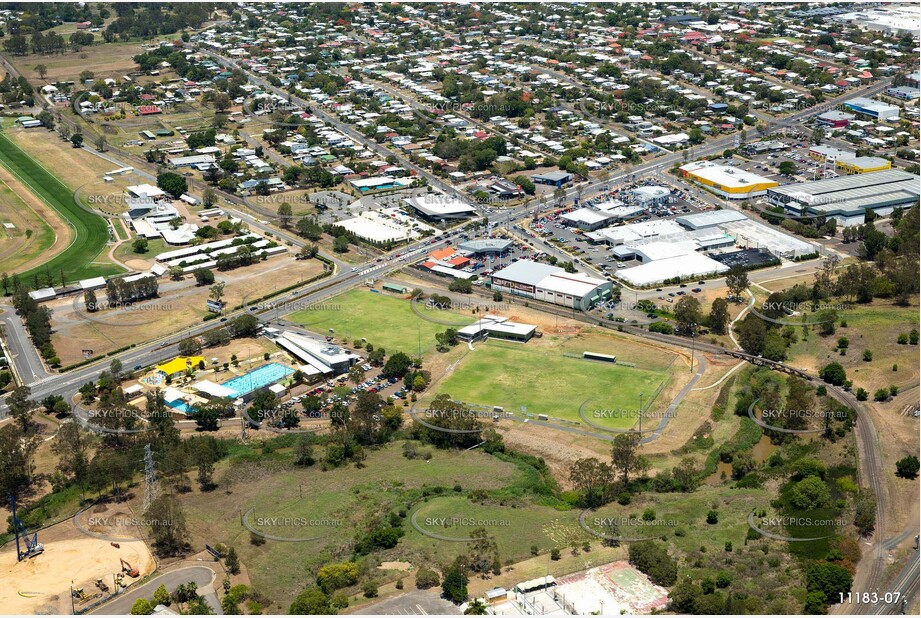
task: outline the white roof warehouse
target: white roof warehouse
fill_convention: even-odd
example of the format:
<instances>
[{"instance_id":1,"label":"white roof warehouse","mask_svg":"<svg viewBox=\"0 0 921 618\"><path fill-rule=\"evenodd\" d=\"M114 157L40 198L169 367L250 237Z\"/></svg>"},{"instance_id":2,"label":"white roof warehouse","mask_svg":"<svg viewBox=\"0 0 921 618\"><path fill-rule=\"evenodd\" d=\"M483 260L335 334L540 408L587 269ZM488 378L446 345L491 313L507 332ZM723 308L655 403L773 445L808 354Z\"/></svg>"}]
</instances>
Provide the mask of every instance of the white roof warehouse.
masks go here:
<instances>
[{"instance_id":1,"label":"white roof warehouse","mask_svg":"<svg viewBox=\"0 0 921 618\"><path fill-rule=\"evenodd\" d=\"M611 295L612 283L602 279L591 277L584 273L567 273L563 268L528 260L520 260L503 269L496 272L491 276L491 285L492 289L573 308L581 308L585 306L592 306Z\"/></svg>"}]
</instances>

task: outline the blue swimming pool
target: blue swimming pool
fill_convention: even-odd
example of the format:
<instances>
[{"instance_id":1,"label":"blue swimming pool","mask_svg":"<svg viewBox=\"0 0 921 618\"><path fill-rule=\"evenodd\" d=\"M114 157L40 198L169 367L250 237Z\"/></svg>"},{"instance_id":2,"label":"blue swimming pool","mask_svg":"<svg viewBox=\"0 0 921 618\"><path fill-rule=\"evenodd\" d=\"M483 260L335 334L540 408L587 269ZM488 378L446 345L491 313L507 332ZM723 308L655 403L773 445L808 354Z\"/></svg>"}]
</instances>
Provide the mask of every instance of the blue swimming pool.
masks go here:
<instances>
[{"instance_id":1,"label":"blue swimming pool","mask_svg":"<svg viewBox=\"0 0 921 618\"><path fill-rule=\"evenodd\" d=\"M242 397L254 391L269 385L275 383L294 372L295 371L283 365L276 363L271 363L225 382L221 385L236 392L235 397Z\"/></svg>"},{"instance_id":2,"label":"blue swimming pool","mask_svg":"<svg viewBox=\"0 0 921 618\"><path fill-rule=\"evenodd\" d=\"M180 411L188 415L193 409L186 403L180 400L175 400L177 401L165 402L167 406Z\"/></svg>"}]
</instances>

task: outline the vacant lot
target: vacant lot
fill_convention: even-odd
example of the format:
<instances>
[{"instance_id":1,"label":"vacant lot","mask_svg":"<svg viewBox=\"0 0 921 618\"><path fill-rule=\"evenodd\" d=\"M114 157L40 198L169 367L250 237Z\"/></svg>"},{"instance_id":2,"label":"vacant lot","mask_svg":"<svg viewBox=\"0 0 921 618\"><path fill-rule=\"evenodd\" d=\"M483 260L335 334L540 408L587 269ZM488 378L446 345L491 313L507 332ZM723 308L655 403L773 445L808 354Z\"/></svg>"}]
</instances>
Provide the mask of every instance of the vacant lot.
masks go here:
<instances>
[{"instance_id":1,"label":"vacant lot","mask_svg":"<svg viewBox=\"0 0 921 618\"><path fill-rule=\"evenodd\" d=\"M313 569L324 563L349 558L355 536L367 530L381 515L404 507L407 500L419 495L423 486L452 486L456 483L489 490L516 483L523 477L514 465L476 451L448 452L433 449L431 460L404 458L399 443L369 452L362 469L351 467L322 471L318 465L308 468L294 468L278 457L246 457L219 465L215 475L218 489L208 493L193 492L182 498L194 547L221 542L235 546L255 586L284 608L303 587L313 580ZM242 516L252 507L255 511L248 521L263 533L290 538L322 537L317 540L300 542L268 541L260 547L249 543L250 533L241 523ZM406 552L403 540L394 550L400 558L417 564L423 559L418 552ZM287 525L273 523L271 517L288 517ZM436 550L449 551L448 543L440 543ZM408 521L404 522L407 535L414 534Z\"/></svg>"},{"instance_id":2,"label":"vacant lot","mask_svg":"<svg viewBox=\"0 0 921 618\"><path fill-rule=\"evenodd\" d=\"M421 348L423 354L435 348L435 333L447 330L448 326L423 319L413 312L409 299L387 293L378 293L365 289L355 289L320 303L314 308L309 308L290 314L289 319L319 333L325 333L334 328L335 335L345 337L349 340L365 338L376 347L383 347L389 355L399 350L415 356ZM473 323L474 318L460 314L450 314L451 320L463 324Z\"/></svg>"},{"instance_id":3,"label":"vacant lot","mask_svg":"<svg viewBox=\"0 0 921 618\"><path fill-rule=\"evenodd\" d=\"M8 56L8 60L27 78L38 88L47 83L51 84L57 81L77 81L81 72L85 70L92 71L96 80L110 77L118 80L129 72L138 69L133 57L144 52L139 41L125 43L117 42L89 46L77 52L69 51L65 53L52 55L30 54L23 56ZM47 67L47 74L43 81L33 68L41 63Z\"/></svg>"},{"instance_id":4,"label":"vacant lot","mask_svg":"<svg viewBox=\"0 0 921 618\"><path fill-rule=\"evenodd\" d=\"M618 355L612 338L604 348L602 340L592 341L589 348L583 347L584 340L545 339L519 344L489 340L484 344L475 344L475 350L467 354L453 373L437 384L437 392L446 393L467 403L503 407L507 412L539 414L575 422L580 422L579 409L584 404L584 413L593 423L612 428L630 428L638 421L641 393L644 397L643 407L648 415L658 408L658 401L649 406L650 400L670 374L666 367L642 368L573 358L564 354L579 354L584 350Z\"/></svg>"},{"instance_id":5,"label":"vacant lot","mask_svg":"<svg viewBox=\"0 0 921 618\"><path fill-rule=\"evenodd\" d=\"M122 272L121 268L106 261L97 261L104 250L109 236L108 226L104 219L83 209L74 202L72 192L57 178L19 148L5 135L0 135L0 163L35 194L66 219L74 231L74 239L64 252L47 261L41 266L25 273L24 277L29 278L34 271L40 274L48 271L56 280L62 274L68 281Z\"/></svg>"},{"instance_id":6,"label":"vacant lot","mask_svg":"<svg viewBox=\"0 0 921 618\"><path fill-rule=\"evenodd\" d=\"M833 335L824 337L813 331L804 339L800 333L799 341L791 347L788 353L791 364L816 371L828 363L835 362L842 364L856 387L863 387L872 394L875 390L895 384L903 390L918 384L918 346L898 344L898 336L919 328L918 306L900 307L884 300L878 300L870 305L854 305L850 308L839 311L839 320L844 320L847 325L842 327L840 321ZM838 350L838 340L843 337L848 339L848 346L843 356ZM872 360L866 362L863 358L864 351L872 352ZM893 365L898 365L898 371L892 371Z\"/></svg>"}]
</instances>

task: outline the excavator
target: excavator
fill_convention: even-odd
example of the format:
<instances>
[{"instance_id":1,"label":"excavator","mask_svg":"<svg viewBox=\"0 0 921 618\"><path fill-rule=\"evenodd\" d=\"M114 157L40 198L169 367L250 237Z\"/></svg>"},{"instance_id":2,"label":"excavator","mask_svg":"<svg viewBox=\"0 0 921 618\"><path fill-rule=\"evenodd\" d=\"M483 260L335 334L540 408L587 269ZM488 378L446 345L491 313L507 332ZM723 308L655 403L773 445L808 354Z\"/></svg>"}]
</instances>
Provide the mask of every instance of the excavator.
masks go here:
<instances>
[{"instance_id":1,"label":"excavator","mask_svg":"<svg viewBox=\"0 0 921 618\"><path fill-rule=\"evenodd\" d=\"M120 559L121 566L122 572L126 573L129 577L136 578L139 576L139 571L123 559Z\"/></svg>"}]
</instances>

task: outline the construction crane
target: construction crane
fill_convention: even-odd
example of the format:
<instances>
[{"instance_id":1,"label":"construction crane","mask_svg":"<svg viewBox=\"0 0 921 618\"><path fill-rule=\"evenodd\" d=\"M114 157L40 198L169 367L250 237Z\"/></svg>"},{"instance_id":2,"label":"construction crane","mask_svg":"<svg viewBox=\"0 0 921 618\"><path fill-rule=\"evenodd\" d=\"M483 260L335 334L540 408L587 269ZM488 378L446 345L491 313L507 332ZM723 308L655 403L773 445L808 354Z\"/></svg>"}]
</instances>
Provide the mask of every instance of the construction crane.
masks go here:
<instances>
[{"instance_id":1,"label":"construction crane","mask_svg":"<svg viewBox=\"0 0 921 618\"><path fill-rule=\"evenodd\" d=\"M135 578L139 576L139 571L123 559L120 559L121 567L122 571L130 577Z\"/></svg>"},{"instance_id":2,"label":"construction crane","mask_svg":"<svg viewBox=\"0 0 921 618\"><path fill-rule=\"evenodd\" d=\"M26 529L22 521L17 517L16 508L15 497L10 494L10 501L12 516L12 525L16 540L17 560L21 561L27 558L31 558L44 552L44 546L38 542L36 531L31 536L27 534ZM25 549L23 550L20 544L20 536L24 542Z\"/></svg>"}]
</instances>

